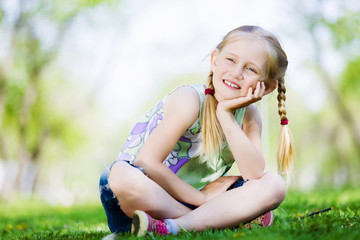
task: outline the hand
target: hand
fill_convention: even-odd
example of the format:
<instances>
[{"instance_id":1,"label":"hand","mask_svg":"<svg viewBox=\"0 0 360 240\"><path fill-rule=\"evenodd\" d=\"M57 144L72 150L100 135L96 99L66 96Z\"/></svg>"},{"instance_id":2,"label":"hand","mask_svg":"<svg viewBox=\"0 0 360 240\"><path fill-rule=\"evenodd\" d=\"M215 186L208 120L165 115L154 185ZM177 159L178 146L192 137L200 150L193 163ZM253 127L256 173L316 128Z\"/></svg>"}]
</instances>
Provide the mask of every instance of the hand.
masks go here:
<instances>
[{"instance_id":1,"label":"hand","mask_svg":"<svg viewBox=\"0 0 360 240\"><path fill-rule=\"evenodd\" d=\"M217 106L217 110L224 110L228 112L232 112L232 113L237 109L245 107L260 100L261 100L265 93L265 83L259 81L256 86L254 93L251 87L249 88L246 96L242 96L237 98L226 100L219 102Z\"/></svg>"},{"instance_id":2,"label":"hand","mask_svg":"<svg viewBox=\"0 0 360 240\"><path fill-rule=\"evenodd\" d=\"M235 181L241 177L239 176L223 176L206 185L201 191L205 196L205 202L207 202L222 193L226 192L229 187L234 183L237 182Z\"/></svg>"}]
</instances>

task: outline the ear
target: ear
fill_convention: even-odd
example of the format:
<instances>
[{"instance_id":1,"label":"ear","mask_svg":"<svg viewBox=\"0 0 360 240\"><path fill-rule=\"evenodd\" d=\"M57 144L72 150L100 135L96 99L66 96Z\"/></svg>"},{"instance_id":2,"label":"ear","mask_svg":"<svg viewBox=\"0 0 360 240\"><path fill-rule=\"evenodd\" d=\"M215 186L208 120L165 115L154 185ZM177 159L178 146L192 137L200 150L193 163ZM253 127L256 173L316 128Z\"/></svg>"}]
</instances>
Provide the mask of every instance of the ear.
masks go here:
<instances>
[{"instance_id":1,"label":"ear","mask_svg":"<svg viewBox=\"0 0 360 240\"><path fill-rule=\"evenodd\" d=\"M211 54L211 58L210 67L213 72L214 72L215 67L216 69L217 62L217 58L219 54L219 50L218 49L214 49Z\"/></svg>"},{"instance_id":2,"label":"ear","mask_svg":"<svg viewBox=\"0 0 360 240\"><path fill-rule=\"evenodd\" d=\"M269 81L271 82L267 84L264 95L266 95L270 93L276 89L278 85L278 80L271 80L273 81Z\"/></svg>"}]
</instances>

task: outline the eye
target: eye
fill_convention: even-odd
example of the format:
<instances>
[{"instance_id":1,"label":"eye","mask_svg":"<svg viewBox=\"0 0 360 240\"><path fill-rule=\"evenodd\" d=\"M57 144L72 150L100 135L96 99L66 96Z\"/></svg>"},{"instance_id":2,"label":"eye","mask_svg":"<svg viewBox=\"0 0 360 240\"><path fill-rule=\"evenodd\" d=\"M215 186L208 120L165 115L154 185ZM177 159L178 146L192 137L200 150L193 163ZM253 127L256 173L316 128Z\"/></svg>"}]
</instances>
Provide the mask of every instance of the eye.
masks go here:
<instances>
[{"instance_id":1,"label":"eye","mask_svg":"<svg viewBox=\"0 0 360 240\"><path fill-rule=\"evenodd\" d=\"M258 72L254 69L250 67L245 68L255 73L256 73Z\"/></svg>"},{"instance_id":2,"label":"eye","mask_svg":"<svg viewBox=\"0 0 360 240\"><path fill-rule=\"evenodd\" d=\"M235 60L232 58L226 58L226 60L231 61L229 62L235 63Z\"/></svg>"}]
</instances>

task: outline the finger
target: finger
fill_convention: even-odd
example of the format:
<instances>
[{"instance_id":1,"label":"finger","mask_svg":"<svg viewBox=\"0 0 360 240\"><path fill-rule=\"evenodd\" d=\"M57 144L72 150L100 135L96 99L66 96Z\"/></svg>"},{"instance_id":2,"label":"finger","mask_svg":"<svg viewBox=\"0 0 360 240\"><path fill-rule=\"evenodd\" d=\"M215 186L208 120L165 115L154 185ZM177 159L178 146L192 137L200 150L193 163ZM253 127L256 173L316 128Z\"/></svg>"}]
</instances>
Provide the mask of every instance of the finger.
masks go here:
<instances>
[{"instance_id":1,"label":"finger","mask_svg":"<svg viewBox=\"0 0 360 240\"><path fill-rule=\"evenodd\" d=\"M230 186L231 185L237 181L240 177L241 176L228 176L228 180L230 184L231 182Z\"/></svg>"},{"instance_id":2,"label":"finger","mask_svg":"<svg viewBox=\"0 0 360 240\"><path fill-rule=\"evenodd\" d=\"M236 181L237 180L242 176L228 176L230 177Z\"/></svg>"},{"instance_id":3,"label":"finger","mask_svg":"<svg viewBox=\"0 0 360 240\"><path fill-rule=\"evenodd\" d=\"M263 95L264 97L265 91L266 90L265 83L264 82L261 82L260 93L261 98Z\"/></svg>"},{"instance_id":4,"label":"finger","mask_svg":"<svg viewBox=\"0 0 360 240\"><path fill-rule=\"evenodd\" d=\"M253 94L253 90L251 86L248 90L247 96L249 97Z\"/></svg>"},{"instance_id":5,"label":"finger","mask_svg":"<svg viewBox=\"0 0 360 240\"><path fill-rule=\"evenodd\" d=\"M265 83L263 82L259 82L260 84L259 89L259 93L260 94L256 95L256 98L260 99L264 96L266 87L265 88Z\"/></svg>"},{"instance_id":6,"label":"finger","mask_svg":"<svg viewBox=\"0 0 360 240\"><path fill-rule=\"evenodd\" d=\"M255 98L258 98L260 94L261 88L261 82L259 82L261 81L257 82L256 87L254 93Z\"/></svg>"},{"instance_id":7,"label":"finger","mask_svg":"<svg viewBox=\"0 0 360 240\"><path fill-rule=\"evenodd\" d=\"M237 181L240 177L241 176L230 176L232 177L227 180L229 180L226 185L226 189L227 189Z\"/></svg>"},{"instance_id":8,"label":"finger","mask_svg":"<svg viewBox=\"0 0 360 240\"><path fill-rule=\"evenodd\" d=\"M218 180L227 181L234 181L235 179L235 181L241 176L223 176L219 178L218 179Z\"/></svg>"}]
</instances>

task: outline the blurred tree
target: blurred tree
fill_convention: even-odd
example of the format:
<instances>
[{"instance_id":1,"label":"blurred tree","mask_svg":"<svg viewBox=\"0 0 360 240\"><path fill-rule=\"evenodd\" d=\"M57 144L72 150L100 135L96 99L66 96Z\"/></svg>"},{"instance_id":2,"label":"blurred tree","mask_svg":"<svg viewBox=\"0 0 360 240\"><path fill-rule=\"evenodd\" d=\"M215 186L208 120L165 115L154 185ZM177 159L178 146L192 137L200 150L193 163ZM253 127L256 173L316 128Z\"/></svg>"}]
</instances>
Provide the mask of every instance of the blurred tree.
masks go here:
<instances>
[{"instance_id":1,"label":"blurred tree","mask_svg":"<svg viewBox=\"0 0 360 240\"><path fill-rule=\"evenodd\" d=\"M333 38L334 44L337 49L341 50L343 56L346 60L347 63L341 76L340 87L340 91L345 99L350 102L359 103L358 101L360 93L360 28L360 16L359 12L353 12L347 11L342 18L333 23L328 22L324 22L331 30L333 34Z\"/></svg>"},{"instance_id":2,"label":"blurred tree","mask_svg":"<svg viewBox=\"0 0 360 240\"><path fill-rule=\"evenodd\" d=\"M333 177L340 174L344 183L356 182L358 178L356 172L356 166L359 166L360 152L360 122L355 120L360 116L357 112L351 109L359 109L360 83L360 13L349 8L352 6L353 1L332 1L315 0L306 2L296 2L295 7L299 17L307 30L312 43L313 59L310 64L323 84L331 101L326 107L331 106L331 110L335 110L336 115L335 119L327 109L323 110L319 120L323 124L319 124L317 130L319 136L323 135L320 144L328 147L323 156L324 160L319 162L324 162L322 169L322 175L333 174ZM328 51L336 52L339 57L338 61L342 61L345 67L342 73L338 76L331 72L326 65L327 56ZM326 11L329 4L336 8L337 17L334 21L334 16L329 17L329 12ZM330 42L325 41L327 36L330 36ZM343 132L345 126L348 132Z\"/></svg>"},{"instance_id":3,"label":"blurred tree","mask_svg":"<svg viewBox=\"0 0 360 240\"><path fill-rule=\"evenodd\" d=\"M31 1L16 0L0 2L0 43L5 51L0 54L0 158L5 162L9 162L11 158L17 162L15 181L11 184L9 177L4 177L5 182L0 190L0 197L5 198L13 192L19 190L31 193L34 189L41 154L47 141L51 139L59 139L62 144L74 144L73 138L77 137L78 131L72 122L70 114L58 111L48 102L48 97L56 93L56 89L48 87L51 80L58 81L56 77L45 79L44 74L49 68L56 57L64 37L76 16L86 9L111 1L93 0L63 1L59 0L51 1ZM8 170L5 174L12 174ZM50 30L51 32L41 32Z\"/></svg>"}]
</instances>

